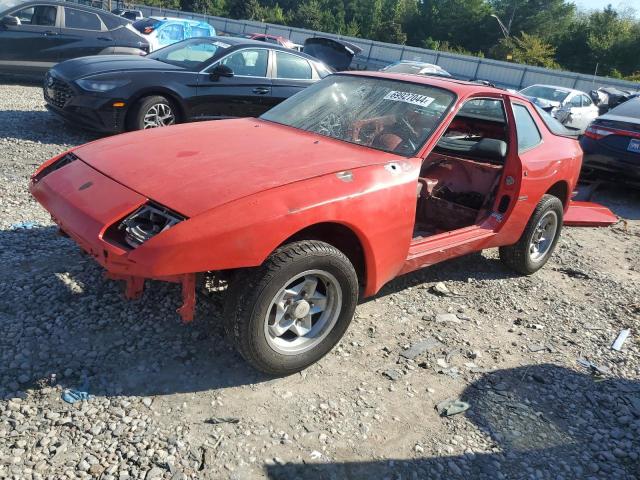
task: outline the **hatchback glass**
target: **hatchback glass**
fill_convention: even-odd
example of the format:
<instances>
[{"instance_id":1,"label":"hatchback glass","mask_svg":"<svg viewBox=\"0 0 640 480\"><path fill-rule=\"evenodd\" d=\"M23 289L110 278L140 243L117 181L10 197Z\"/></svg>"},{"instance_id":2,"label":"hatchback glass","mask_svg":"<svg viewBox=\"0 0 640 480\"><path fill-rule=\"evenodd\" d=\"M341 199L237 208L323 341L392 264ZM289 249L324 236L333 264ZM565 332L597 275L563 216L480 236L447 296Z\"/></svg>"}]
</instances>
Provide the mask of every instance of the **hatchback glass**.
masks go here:
<instances>
[{"instance_id":1,"label":"hatchback glass","mask_svg":"<svg viewBox=\"0 0 640 480\"><path fill-rule=\"evenodd\" d=\"M447 90L427 85L361 76L332 75L297 94L262 115L262 119L340 140L407 156L415 155L441 122L444 116L455 100L455 94Z\"/></svg>"}]
</instances>

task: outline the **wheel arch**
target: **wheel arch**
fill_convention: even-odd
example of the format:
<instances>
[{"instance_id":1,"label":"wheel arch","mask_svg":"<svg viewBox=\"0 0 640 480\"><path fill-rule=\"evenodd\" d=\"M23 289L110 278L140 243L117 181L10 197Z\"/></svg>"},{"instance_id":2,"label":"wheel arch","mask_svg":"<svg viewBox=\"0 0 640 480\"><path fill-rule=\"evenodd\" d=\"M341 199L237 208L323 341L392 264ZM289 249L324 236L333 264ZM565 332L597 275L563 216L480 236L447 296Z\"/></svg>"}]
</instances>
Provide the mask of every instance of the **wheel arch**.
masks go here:
<instances>
[{"instance_id":1,"label":"wheel arch","mask_svg":"<svg viewBox=\"0 0 640 480\"><path fill-rule=\"evenodd\" d=\"M358 277L359 283L363 286L368 285L368 275L372 273L370 265L367 263L372 259L367 255L365 244L361 238L354 230L345 224L334 222L320 222L303 228L291 235L281 242L278 248L292 242L306 240L318 240L330 244L345 254L353 265Z\"/></svg>"},{"instance_id":2,"label":"wheel arch","mask_svg":"<svg viewBox=\"0 0 640 480\"><path fill-rule=\"evenodd\" d=\"M177 108L181 123L187 120L187 114L182 97L174 91L166 88L157 87L137 92L131 99L129 103L130 104L126 114L126 122L130 121L132 113L134 110L133 106L146 97L154 96L156 95L165 97L172 101Z\"/></svg>"},{"instance_id":3,"label":"wheel arch","mask_svg":"<svg viewBox=\"0 0 640 480\"><path fill-rule=\"evenodd\" d=\"M554 196L559 199L562 203L565 212L568 207L569 203L569 188L568 183L564 180L560 180L551 186L545 193L546 194Z\"/></svg>"}]
</instances>

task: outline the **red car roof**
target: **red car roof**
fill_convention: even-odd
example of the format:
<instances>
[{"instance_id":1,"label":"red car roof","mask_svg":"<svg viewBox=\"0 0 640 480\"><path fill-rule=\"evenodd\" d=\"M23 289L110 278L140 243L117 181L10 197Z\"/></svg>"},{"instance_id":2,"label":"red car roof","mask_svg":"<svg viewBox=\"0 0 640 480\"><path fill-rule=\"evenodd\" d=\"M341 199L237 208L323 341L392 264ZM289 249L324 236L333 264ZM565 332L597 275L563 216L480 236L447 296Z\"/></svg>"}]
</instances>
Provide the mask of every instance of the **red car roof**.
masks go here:
<instances>
[{"instance_id":1,"label":"red car roof","mask_svg":"<svg viewBox=\"0 0 640 480\"><path fill-rule=\"evenodd\" d=\"M376 71L351 71L347 72L340 72L345 74L371 77L384 78L428 85L439 87L452 91L460 96L466 96L478 93L488 93L502 95L506 94L511 96L510 92L502 89L477 83L439 77L401 73L395 73Z\"/></svg>"}]
</instances>

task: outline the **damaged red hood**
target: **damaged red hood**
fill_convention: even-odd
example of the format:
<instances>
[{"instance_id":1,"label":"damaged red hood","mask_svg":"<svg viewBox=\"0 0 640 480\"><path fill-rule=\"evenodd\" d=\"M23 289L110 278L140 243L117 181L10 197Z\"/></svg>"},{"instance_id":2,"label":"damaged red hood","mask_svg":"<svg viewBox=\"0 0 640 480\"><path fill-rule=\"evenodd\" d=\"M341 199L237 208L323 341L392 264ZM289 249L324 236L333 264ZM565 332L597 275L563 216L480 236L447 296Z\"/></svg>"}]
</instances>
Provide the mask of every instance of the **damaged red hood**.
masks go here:
<instances>
[{"instance_id":1,"label":"damaged red hood","mask_svg":"<svg viewBox=\"0 0 640 480\"><path fill-rule=\"evenodd\" d=\"M184 215L191 217L217 206L268 189L325 174L398 159L397 156L256 119L235 119L194 123L119 135L87 144L73 151L80 159L105 175L141 194Z\"/></svg>"}]
</instances>

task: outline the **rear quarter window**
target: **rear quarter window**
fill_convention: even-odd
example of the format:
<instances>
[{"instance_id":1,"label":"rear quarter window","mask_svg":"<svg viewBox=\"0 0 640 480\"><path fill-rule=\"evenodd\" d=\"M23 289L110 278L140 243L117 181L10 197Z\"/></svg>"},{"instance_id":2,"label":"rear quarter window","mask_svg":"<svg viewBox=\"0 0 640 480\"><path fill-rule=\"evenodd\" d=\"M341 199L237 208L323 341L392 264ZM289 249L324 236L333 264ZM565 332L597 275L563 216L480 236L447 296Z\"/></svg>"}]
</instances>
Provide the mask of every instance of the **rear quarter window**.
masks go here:
<instances>
[{"instance_id":1,"label":"rear quarter window","mask_svg":"<svg viewBox=\"0 0 640 480\"><path fill-rule=\"evenodd\" d=\"M526 107L520 104L513 104L513 111L515 119L516 128L518 143L518 151L521 152L531 149L541 143L542 138L535 121Z\"/></svg>"},{"instance_id":2,"label":"rear quarter window","mask_svg":"<svg viewBox=\"0 0 640 480\"><path fill-rule=\"evenodd\" d=\"M108 30L112 30L128 23L121 18L114 15L105 14L101 14L100 16L103 22Z\"/></svg>"},{"instance_id":3,"label":"rear quarter window","mask_svg":"<svg viewBox=\"0 0 640 480\"><path fill-rule=\"evenodd\" d=\"M87 12L72 8L65 7L65 28L98 31L102 30L102 24L99 16L92 12Z\"/></svg>"}]
</instances>

